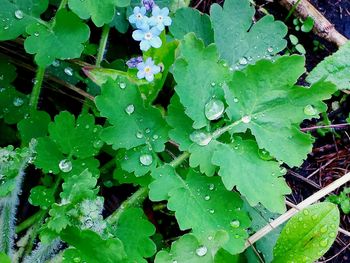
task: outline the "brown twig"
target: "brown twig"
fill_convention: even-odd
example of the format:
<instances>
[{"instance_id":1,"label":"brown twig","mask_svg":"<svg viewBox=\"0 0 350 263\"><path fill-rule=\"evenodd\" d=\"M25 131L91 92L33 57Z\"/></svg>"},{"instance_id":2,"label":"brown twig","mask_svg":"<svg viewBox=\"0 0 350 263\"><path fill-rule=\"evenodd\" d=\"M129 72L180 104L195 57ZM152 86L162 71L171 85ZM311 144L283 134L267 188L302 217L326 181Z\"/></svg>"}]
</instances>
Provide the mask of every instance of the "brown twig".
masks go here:
<instances>
[{"instance_id":1,"label":"brown twig","mask_svg":"<svg viewBox=\"0 0 350 263\"><path fill-rule=\"evenodd\" d=\"M343 45L349 40L337 31L332 23L328 20L310 3L306 0L301 0L295 10L295 14L299 17L303 19L310 17L315 21L313 29L314 33L330 42L335 43L338 47ZM289 10L296 4L297 0L279 0L278 2L283 6Z\"/></svg>"}]
</instances>

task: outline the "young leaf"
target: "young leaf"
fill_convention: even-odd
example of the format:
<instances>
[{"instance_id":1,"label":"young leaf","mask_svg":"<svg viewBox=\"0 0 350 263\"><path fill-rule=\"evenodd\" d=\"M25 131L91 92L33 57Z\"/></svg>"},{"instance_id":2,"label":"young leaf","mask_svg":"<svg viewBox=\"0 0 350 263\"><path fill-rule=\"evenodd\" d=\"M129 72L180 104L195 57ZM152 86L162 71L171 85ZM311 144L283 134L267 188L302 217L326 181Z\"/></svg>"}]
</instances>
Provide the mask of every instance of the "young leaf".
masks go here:
<instances>
[{"instance_id":1,"label":"young leaf","mask_svg":"<svg viewBox=\"0 0 350 263\"><path fill-rule=\"evenodd\" d=\"M49 208L55 202L54 191L53 189L48 188L44 186L37 186L33 188L32 187L28 201L33 205L36 206L41 206L39 207L45 210Z\"/></svg>"},{"instance_id":2,"label":"young leaf","mask_svg":"<svg viewBox=\"0 0 350 263\"><path fill-rule=\"evenodd\" d=\"M1 5L0 14L0 41L15 39L22 34L25 33L25 29L29 24L37 22L38 19L43 12L47 9L49 0L19 0L15 1L11 0L0 0L0 7Z\"/></svg>"},{"instance_id":3,"label":"young leaf","mask_svg":"<svg viewBox=\"0 0 350 263\"><path fill-rule=\"evenodd\" d=\"M198 10L191 8L182 8L177 10L174 16L172 24L169 29L172 35L177 39L182 40L187 33L194 32L198 39L202 39L206 46L214 42L213 32L210 19L208 15L200 13Z\"/></svg>"},{"instance_id":4,"label":"young leaf","mask_svg":"<svg viewBox=\"0 0 350 263\"><path fill-rule=\"evenodd\" d=\"M127 8L117 8L113 19L109 25L111 27L115 27L120 33L125 34L127 31L129 27L129 22L127 19Z\"/></svg>"},{"instance_id":5,"label":"young leaf","mask_svg":"<svg viewBox=\"0 0 350 263\"><path fill-rule=\"evenodd\" d=\"M154 255L156 251L156 247L154 243L150 238L155 232L155 227L148 221L143 212L140 208L127 208L122 214L116 226L112 226L112 234L123 242L126 254L128 259L127 262L132 262L145 263L148 261L144 258L148 258Z\"/></svg>"},{"instance_id":6,"label":"young leaf","mask_svg":"<svg viewBox=\"0 0 350 263\"><path fill-rule=\"evenodd\" d=\"M171 263L175 262L188 263L213 263L211 252L201 245L194 235L190 234L187 234L182 236L177 240L173 242L171 246L171 250L168 252L164 250L158 252L155 259L155 263Z\"/></svg>"},{"instance_id":7,"label":"young leaf","mask_svg":"<svg viewBox=\"0 0 350 263\"><path fill-rule=\"evenodd\" d=\"M337 235L338 227L340 218L339 211L336 205L326 202L313 205L301 211L290 220L283 229L281 234L274 249L274 258L273 263L286 262L290 261L312 263L325 254L334 241Z\"/></svg>"},{"instance_id":8,"label":"young leaf","mask_svg":"<svg viewBox=\"0 0 350 263\"><path fill-rule=\"evenodd\" d=\"M211 6L210 14L214 32L214 39L221 57L227 61L230 66L244 67L245 65L254 63L261 58L273 56L285 48L287 43L284 38L287 33L287 26L282 22L274 20L273 16L268 15L259 20L258 22L253 24L252 20L255 10L248 0L225 0L223 8L216 3Z\"/></svg>"},{"instance_id":9,"label":"young leaf","mask_svg":"<svg viewBox=\"0 0 350 263\"><path fill-rule=\"evenodd\" d=\"M346 44L339 48L339 50L330 56L326 58L315 67L310 73L307 78L308 83L314 83L320 80L326 80L336 84L338 89L350 89L349 79L350 71L350 62L347 58L349 57L350 51L350 42L346 43Z\"/></svg>"},{"instance_id":10,"label":"young leaf","mask_svg":"<svg viewBox=\"0 0 350 263\"><path fill-rule=\"evenodd\" d=\"M192 33L185 36L179 47L180 51L180 58L176 60L173 73L177 84L175 90L186 110L186 114L194 121L193 128L198 129L205 127L207 125L208 121L205 115L205 106L214 96L218 99L223 99L222 83L228 79L228 69L218 63L218 55L215 45L212 45L205 47L202 41L196 38L194 34Z\"/></svg>"},{"instance_id":11,"label":"young leaf","mask_svg":"<svg viewBox=\"0 0 350 263\"><path fill-rule=\"evenodd\" d=\"M105 240L101 238L98 234L90 230L84 230L82 231L76 228L70 227L61 233L61 238L70 245L74 247L79 252L74 254L77 255L79 253L81 261L85 261L91 263L99 263L103 262L108 263L124 262L123 260L127 259L122 243L119 239L115 238L109 238Z\"/></svg>"},{"instance_id":12,"label":"young leaf","mask_svg":"<svg viewBox=\"0 0 350 263\"><path fill-rule=\"evenodd\" d=\"M29 116L29 117L22 119L17 125L23 143L27 143L33 138L37 138L41 137L46 136L46 135L48 131L48 126L51 120L50 116L47 112L43 111L32 111Z\"/></svg>"},{"instance_id":13,"label":"young leaf","mask_svg":"<svg viewBox=\"0 0 350 263\"><path fill-rule=\"evenodd\" d=\"M224 184L229 191L234 187L247 199L251 206L256 206L259 202L271 211L283 213L285 210L285 200L284 195L288 194L291 192L283 177L278 162L274 161L266 161L261 159L258 154L259 149L255 141L249 140L242 140L238 137L232 145L221 144L216 147L212 162L220 167L219 174L222 178Z\"/></svg>"},{"instance_id":14,"label":"young leaf","mask_svg":"<svg viewBox=\"0 0 350 263\"><path fill-rule=\"evenodd\" d=\"M118 1L114 0L101 0L97 1L93 0L83 0L85 1L77 0L69 0L68 3L70 9L75 13L82 19L87 19L91 18L94 24L98 27L100 27L111 22L114 16L115 12L115 7Z\"/></svg>"},{"instance_id":15,"label":"young leaf","mask_svg":"<svg viewBox=\"0 0 350 263\"><path fill-rule=\"evenodd\" d=\"M311 150L313 140L311 136L302 132L297 128L303 120L318 117L318 114L326 109L326 105L321 101L331 97L336 89L331 83L317 83L309 88L294 86L294 84L298 78L304 71L304 58L299 56L291 56L289 57L282 57L273 62L265 60L261 60L254 65L248 66L244 71L236 71L233 75L231 82L224 86L226 100L229 106L226 112L230 119L238 124L230 131L235 132L243 132L249 129L255 137L260 148L264 148L273 156L291 166L299 166Z\"/></svg>"},{"instance_id":16,"label":"young leaf","mask_svg":"<svg viewBox=\"0 0 350 263\"><path fill-rule=\"evenodd\" d=\"M242 201L236 193L227 191L221 183L219 177L207 177L190 170L185 180L173 170L167 166L156 170L152 174L155 180L150 186L150 199L154 201L158 201L162 199L168 200L168 208L174 212L181 230L192 229L193 233L203 245L210 249L220 246L232 254L242 252L247 234L245 230L250 224L249 218L240 208L242 205Z\"/></svg>"},{"instance_id":17,"label":"young leaf","mask_svg":"<svg viewBox=\"0 0 350 263\"><path fill-rule=\"evenodd\" d=\"M35 60L38 65L42 67L46 67L53 63L54 59L70 59L80 57L84 47L83 43L89 39L90 33L89 27L80 20L75 14L64 9L61 9L56 15L54 21L47 25L45 24L36 23L29 25L26 29L26 31L30 36L26 39L24 44L26 52L30 54L35 54Z\"/></svg>"}]
</instances>

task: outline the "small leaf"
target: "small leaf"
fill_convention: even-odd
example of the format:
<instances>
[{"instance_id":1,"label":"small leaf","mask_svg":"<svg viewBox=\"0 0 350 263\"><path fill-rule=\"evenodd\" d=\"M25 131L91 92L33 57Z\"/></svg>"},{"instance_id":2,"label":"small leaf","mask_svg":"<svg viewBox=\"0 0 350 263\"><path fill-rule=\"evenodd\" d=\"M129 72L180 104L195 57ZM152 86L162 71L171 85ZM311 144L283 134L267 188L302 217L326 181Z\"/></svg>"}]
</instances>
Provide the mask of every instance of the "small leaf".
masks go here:
<instances>
[{"instance_id":1,"label":"small leaf","mask_svg":"<svg viewBox=\"0 0 350 263\"><path fill-rule=\"evenodd\" d=\"M310 83L314 83L320 80L326 80L331 82L335 84L338 89L350 89L349 74L350 76L350 62L348 58L350 53L350 42L346 42L342 47L340 47L338 51L331 55L326 58L321 62L311 71L306 80Z\"/></svg>"},{"instance_id":2,"label":"small leaf","mask_svg":"<svg viewBox=\"0 0 350 263\"><path fill-rule=\"evenodd\" d=\"M313 29L314 25L314 21L312 17L307 17L305 21L303 23L301 27L301 31L305 32L306 33L310 32Z\"/></svg>"},{"instance_id":3,"label":"small leaf","mask_svg":"<svg viewBox=\"0 0 350 263\"><path fill-rule=\"evenodd\" d=\"M44 111L32 111L29 116L29 117L22 119L17 125L22 141L22 143L28 143L32 138L36 138L41 137L47 135L48 130L48 126L51 120L50 115Z\"/></svg>"},{"instance_id":4,"label":"small leaf","mask_svg":"<svg viewBox=\"0 0 350 263\"><path fill-rule=\"evenodd\" d=\"M54 191L53 189L47 188L43 186L37 186L33 188L32 188L30 193L29 200L30 204L31 204L35 206L39 206L43 209L45 210L47 209L55 202Z\"/></svg>"},{"instance_id":5,"label":"small leaf","mask_svg":"<svg viewBox=\"0 0 350 263\"><path fill-rule=\"evenodd\" d=\"M182 8L177 10L174 16L172 24L169 29L172 35L177 39L182 40L187 33L194 32L198 39L202 39L206 46L214 42L213 31L210 19L208 15L200 13L198 10L191 8Z\"/></svg>"},{"instance_id":6,"label":"small leaf","mask_svg":"<svg viewBox=\"0 0 350 263\"><path fill-rule=\"evenodd\" d=\"M127 31L129 27L129 22L127 19L127 9L125 8L117 8L113 19L109 25L111 26L109 27L115 27L120 33L125 34Z\"/></svg>"},{"instance_id":7,"label":"small leaf","mask_svg":"<svg viewBox=\"0 0 350 263\"><path fill-rule=\"evenodd\" d=\"M339 212L336 205L327 202L323 202L306 208L291 218L283 229L281 234L274 249L274 258L273 263L296 262L301 262L312 263L324 255L331 246L337 235L340 217Z\"/></svg>"},{"instance_id":8,"label":"small leaf","mask_svg":"<svg viewBox=\"0 0 350 263\"><path fill-rule=\"evenodd\" d=\"M75 14L64 9L62 9L57 13L54 21L47 25L36 23L30 25L25 29L30 36L26 39L24 44L26 52L30 54L35 54L35 60L38 65L42 67L46 67L53 63L55 59L70 59L79 57L84 49L83 43L89 39L90 33L89 27L80 20Z\"/></svg>"}]
</instances>

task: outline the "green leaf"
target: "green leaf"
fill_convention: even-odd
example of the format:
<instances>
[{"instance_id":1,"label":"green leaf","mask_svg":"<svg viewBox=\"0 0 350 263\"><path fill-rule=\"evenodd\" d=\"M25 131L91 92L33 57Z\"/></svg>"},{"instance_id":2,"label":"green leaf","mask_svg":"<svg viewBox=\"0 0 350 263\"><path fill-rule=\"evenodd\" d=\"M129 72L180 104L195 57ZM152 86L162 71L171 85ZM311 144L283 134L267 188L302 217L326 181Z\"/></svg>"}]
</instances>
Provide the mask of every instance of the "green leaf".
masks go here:
<instances>
[{"instance_id":1,"label":"green leaf","mask_svg":"<svg viewBox=\"0 0 350 263\"><path fill-rule=\"evenodd\" d=\"M155 232L155 227L148 221L143 212L141 208L127 208L122 214L118 221L118 224L115 226L111 226L115 229L112 232L113 235L118 238L123 242L126 254L128 259L127 262L132 262L145 263L148 261L144 258L148 258L154 255L156 251L156 247L154 243L150 238Z\"/></svg>"},{"instance_id":2,"label":"green leaf","mask_svg":"<svg viewBox=\"0 0 350 263\"><path fill-rule=\"evenodd\" d=\"M230 66L240 68L248 64L254 63L262 58L268 58L276 54L285 48L287 43L284 38L287 33L287 28L284 23L274 20L273 16L268 15L263 17L258 22L253 23L252 19L255 13L255 9L248 0L225 0L223 8L216 3L211 6L210 14L214 32L214 39L221 57L227 61Z\"/></svg>"},{"instance_id":3,"label":"green leaf","mask_svg":"<svg viewBox=\"0 0 350 263\"><path fill-rule=\"evenodd\" d=\"M7 61L9 60L2 56L0 56L0 92L2 88L7 87L16 79L17 75L16 71L16 67ZM1 22L1 17L0 20ZM1 35L1 30L0 33ZM1 24L0 26L1 28Z\"/></svg>"},{"instance_id":4,"label":"green leaf","mask_svg":"<svg viewBox=\"0 0 350 263\"><path fill-rule=\"evenodd\" d=\"M115 27L120 33L125 34L127 31L129 27L129 22L127 19L127 9L125 8L116 8L116 11L114 16L113 19L109 25L111 26L109 27Z\"/></svg>"},{"instance_id":5,"label":"green leaf","mask_svg":"<svg viewBox=\"0 0 350 263\"><path fill-rule=\"evenodd\" d=\"M187 7L190 5L190 0L172 0L169 8L172 13L174 13L179 9Z\"/></svg>"},{"instance_id":6,"label":"green leaf","mask_svg":"<svg viewBox=\"0 0 350 263\"><path fill-rule=\"evenodd\" d=\"M102 131L101 138L107 143L112 145L114 149L131 149L137 147L140 151L133 150L132 157L132 166L136 169L140 169L148 171L150 166L155 162L152 156L156 152L160 152L164 150L164 144L167 140L168 127L165 122L159 110L151 106L145 107L137 86L129 81L125 78L119 77L118 82L110 80L103 86L101 95L96 97L96 106L100 111L102 116L106 117L111 125ZM151 162L147 164L141 161L143 155L150 155ZM137 160L138 166L134 166Z\"/></svg>"},{"instance_id":7,"label":"green leaf","mask_svg":"<svg viewBox=\"0 0 350 263\"><path fill-rule=\"evenodd\" d=\"M44 186L37 186L31 189L29 199L28 199L30 203L31 204L35 206L41 206L39 207L45 210L49 208L55 201L55 199L54 194L55 194L53 189L47 188Z\"/></svg>"},{"instance_id":8,"label":"green leaf","mask_svg":"<svg viewBox=\"0 0 350 263\"><path fill-rule=\"evenodd\" d=\"M11 258L6 255L5 253L1 252L0 255L0 262L5 263L11 263Z\"/></svg>"},{"instance_id":9,"label":"green leaf","mask_svg":"<svg viewBox=\"0 0 350 263\"><path fill-rule=\"evenodd\" d=\"M177 143L179 144L179 148L181 151L185 151L189 149L189 147L194 143L190 140L189 135L193 130L192 126L193 122L185 113L185 109L181 103L179 98L175 93L172 98L168 107L168 115L166 119L167 123L173 128L169 132L169 137Z\"/></svg>"},{"instance_id":10,"label":"green leaf","mask_svg":"<svg viewBox=\"0 0 350 263\"><path fill-rule=\"evenodd\" d=\"M209 44L214 42L213 30L211 24L210 18L207 14L203 14L197 10L192 8L182 8L177 10L173 18L173 22L169 29L172 35L177 39L182 40L187 33L194 32L196 36L204 41L205 45L209 45Z\"/></svg>"},{"instance_id":11,"label":"green leaf","mask_svg":"<svg viewBox=\"0 0 350 263\"><path fill-rule=\"evenodd\" d=\"M172 243L170 252L165 251L165 250L158 252L155 259L155 263L171 263L175 262L188 263L212 263L213 261L212 257L210 252L206 252L204 256L199 256L195 253L197 249L201 248L201 245L194 235L190 234L185 234L177 240Z\"/></svg>"},{"instance_id":12,"label":"green leaf","mask_svg":"<svg viewBox=\"0 0 350 263\"><path fill-rule=\"evenodd\" d=\"M198 166L201 172L209 176L213 176L216 171L216 166L212 164L212 158L215 151L219 143L217 141L213 140L209 143L209 144L204 147L199 145L195 143L192 144L189 150L191 154L189 159L190 165L190 166L194 168Z\"/></svg>"},{"instance_id":13,"label":"green leaf","mask_svg":"<svg viewBox=\"0 0 350 263\"><path fill-rule=\"evenodd\" d=\"M348 42L341 47L340 47L338 51L331 55L326 58L321 62L311 71L306 80L310 83L314 83L320 80L326 80L331 82L335 84L338 89L349 89L350 87L349 79L350 71L350 62L347 58L349 57L350 51L350 42Z\"/></svg>"},{"instance_id":14,"label":"green leaf","mask_svg":"<svg viewBox=\"0 0 350 263\"><path fill-rule=\"evenodd\" d=\"M313 205L301 211L289 220L285 227L284 227L280 236L274 249L274 258L273 263L283 262L303 262L310 263L314 262L325 254L336 238L339 224L340 216L336 205L326 202Z\"/></svg>"},{"instance_id":15,"label":"green leaf","mask_svg":"<svg viewBox=\"0 0 350 263\"><path fill-rule=\"evenodd\" d=\"M98 234L90 230L84 230L82 231L76 228L70 227L61 233L61 239L78 250L80 254L82 260L91 263L98 263L102 262L109 263L113 263L124 262L123 260L127 258L122 243L119 239L115 238L109 238L105 240L101 238Z\"/></svg>"},{"instance_id":16,"label":"green leaf","mask_svg":"<svg viewBox=\"0 0 350 263\"><path fill-rule=\"evenodd\" d=\"M301 27L301 31L308 33L309 32L313 29L314 25L314 21L312 17L307 17L305 21L303 21L303 23Z\"/></svg>"},{"instance_id":17,"label":"green leaf","mask_svg":"<svg viewBox=\"0 0 350 263\"><path fill-rule=\"evenodd\" d=\"M273 62L265 60L261 60L254 65L248 66L245 70L234 73L231 82L224 86L226 100L229 106L226 112L230 119L236 122L236 126L230 131L235 132L245 132L248 128L255 137L261 149L265 149L273 156L291 166L299 166L311 150L313 140L311 136L302 132L297 128L304 119L308 119L317 118L319 113L323 112L327 109L326 105L321 101L331 97L331 94L335 92L335 87L330 83L319 82L309 88L294 85L300 75L304 73L304 58L299 56L291 56L289 57L282 57Z\"/></svg>"},{"instance_id":18,"label":"green leaf","mask_svg":"<svg viewBox=\"0 0 350 263\"><path fill-rule=\"evenodd\" d=\"M194 121L193 128L198 129L206 126L209 122L205 115L205 105L214 97L221 100L223 97L222 84L228 77L228 70L222 65L218 64L218 55L215 45L210 45L206 48L202 41L197 39L194 34L187 34L184 38L179 47L180 53L180 58L176 60L173 73L177 84L175 89L182 103L186 110L186 114Z\"/></svg>"},{"instance_id":19,"label":"green leaf","mask_svg":"<svg viewBox=\"0 0 350 263\"><path fill-rule=\"evenodd\" d=\"M33 138L37 138L42 137L47 135L48 130L48 126L51 120L50 115L44 111L32 111L29 116L29 117L22 119L17 125L21 137L22 143L27 143Z\"/></svg>"},{"instance_id":20,"label":"green leaf","mask_svg":"<svg viewBox=\"0 0 350 263\"><path fill-rule=\"evenodd\" d=\"M30 36L25 41L24 46L27 53L31 54L35 54L35 60L38 65L42 67L46 67L53 63L54 59L70 59L79 57L84 49L83 43L89 39L90 33L89 27L80 20L75 14L64 9L62 9L56 13L54 21L47 25L36 23L30 25L25 29Z\"/></svg>"},{"instance_id":21,"label":"green leaf","mask_svg":"<svg viewBox=\"0 0 350 263\"><path fill-rule=\"evenodd\" d=\"M25 29L27 25L37 22L41 14L47 9L48 5L48 0L15 0L17 1L9 0L0 0L0 4L1 8L0 13L0 41L15 39L22 34L25 33Z\"/></svg>"},{"instance_id":22,"label":"green leaf","mask_svg":"<svg viewBox=\"0 0 350 263\"><path fill-rule=\"evenodd\" d=\"M64 111L59 114L55 117L54 122L49 123L49 136L36 139L38 143L36 148L37 154L34 164L45 172L50 172L56 174L62 172L67 175L72 174L79 174L87 168L96 176L99 174L98 169L99 163L93 156L97 155L104 143L99 139L102 127L96 124L93 116L89 114L83 114L78 116L76 121L74 116L68 112ZM66 161L70 167L64 171L60 169L59 165L62 161Z\"/></svg>"},{"instance_id":23,"label":"green leaf","mask_svg":"<svg viewBox=\"0 0 350 263\"><path fill-rule=\"evenodd\" d=\"M182 230L192 229L193 233L203 245L210 249L222 247L232 254L241 253L244 248L245 238L247 238L247 234L245 230L249 225L250 221L246 213L240 210L242 202L237 194L226 190L218 177L205 177L190 169L186 179L181 178L175 171L167 166L160 168L151 174L155 180L149 187L151 201L168 200L168 208L174 212L180 228Z\"/></svg>"},{"instance_id":24,"label":"green leaf","mask_svg":"<svg viewBox=\"0 0 350 263\"><path fill-rule=\"evenodd\" d=\"M115 7L118 1L114 0L101 0L97 1L93 0L83 0L85 1L77 0L69 0L68 3L70 9L75 13L82 19L87 19L91 18L94 24L98 27L100 27L111 22L114 16L115 12Z\"/></svg>"},{"instance_id":25,"label":"green leaf","mask_svg":"<svg viewBox=\"0 0 350 263\"><path fill-rule=\"evenodd\" d=\"M283 177L284 171L282 174L278 162L274 161L266 161L261 159L258 154L259 149L255 141L249 140L242 140L238 137L232 145L221 144L216 147L212 162L220 167L219 174L222 178L224 184L227 189L230 190L234 187L247 199L250 205L254 206L260 203L271 211L281 213L285 211L285 200L284 195L288 194L291 192Z\"/></svg>"},{"instance_id":26,"label":"green leaf","mask_svg":"<svg viewBox=\"0 0 350 263\"><path fill-rule=\"evenodd\" d=\"M0 119L2 116L7 124L15 124L22 120L26 114L28 114L29 109L28 102L29 101L28 96L18 91L12 86L5 87L0 87L0 106L1 104L0 113Z\"/></svg>"}]
</instances>

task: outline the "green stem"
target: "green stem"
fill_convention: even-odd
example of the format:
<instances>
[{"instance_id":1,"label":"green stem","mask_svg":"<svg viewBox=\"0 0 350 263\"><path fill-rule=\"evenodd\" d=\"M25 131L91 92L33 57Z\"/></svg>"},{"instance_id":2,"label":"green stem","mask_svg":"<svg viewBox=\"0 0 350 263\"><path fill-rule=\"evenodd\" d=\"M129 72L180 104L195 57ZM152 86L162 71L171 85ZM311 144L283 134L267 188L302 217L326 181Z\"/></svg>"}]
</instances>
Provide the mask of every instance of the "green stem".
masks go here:
<instances>
[{"instance_id":1,"label":"green stem","mask_svg":"<svg viewBox=\"0 0 350 263\"><path fill-rule=\"evenodd\" d=\"M44 210L41 210L39 211L21 223L16 227L16 234L17 234L25 230L30 227L40 219L45 212Z\"/></svg>"},{"instance_id":2,"label":"green stem","mask_svg":"<svg viewBox=\"0 0 350 263\"><path fill-rule=\"evenodd\" d=\"M294 12L297 7L301 1L302 0L298 0L292 7L284 21L285 22L287 22L290 17Z\"/></svg>"},{"instance_id":3,"label":"green stem","mask_svg":"<svg viewBox=\"0 0 350 263\"><path fill-rule=\"evenodd\" d=\"M108 24L107 24L103 26L102 32L99 46L98 55L97 53L96 64L94 64L98 67L100 67L102 61L104 56L108 39L110 30L110 28Z\"/></svg>"},{"instance_id":4,"label":"green stem","mask_svg":"<svg viewBox=\"0 0 350 263\"><path fill-rule=\"evenodd\" d=\"M42 85L45 73L45 68L43 67L38 67L36 75L35 82L31 95L29 104L30 104L31 111L32 110L36 110L38 105L39 98Z\"/></svg>"},{"instance_id":5,"label":"green stem","mask_svg":"<svg viewBox=\"0 0 350 263\"><path fill-rule=\"evenodd\" d=\"M58 11L66 7L66 6L68 2L68 0L62 0L57 10Z\"/></svg>"},{"instance_id":6,"label":"green stem","mask_svg":"<svg viewBox=\"0 0 350 263\"><path fill-rule=\"evenodd\" d=\"M2 210L1 215L0 221L1 219L0 232L1 230L0 247L0 251L3 252L11 257L12 257L13 249L12 251L13 243L13 236L14 236L12 223L14 222L13 213L13 206L12 202L8 201L4 202Z\"/></svg>"},{"instance_id":7,"label":"green stem","mask_svg":"<svg viewBox=\"0 0 350 263\"><path fill-rule=\"evenodd\" d=\"M120 217L126 209L136 206L140 204L147 198L148 194L148 189L147 187L143 187L139 189L126 200L121 205L114 213L107 218L107 222L110 224L114 224L118 222Z\"/></svg>"},{"instance_id":8,"label":"green stem","mask_svg":"<svg viewBox=\"0 0 350 263\"><path fill-rule=\"evenodd\" d=\"M168 163L173 167L176 167L182 164L190 155L188 152L185 152L183 153L172 161L173 162Z\"/></svg>"}]
</instances>

